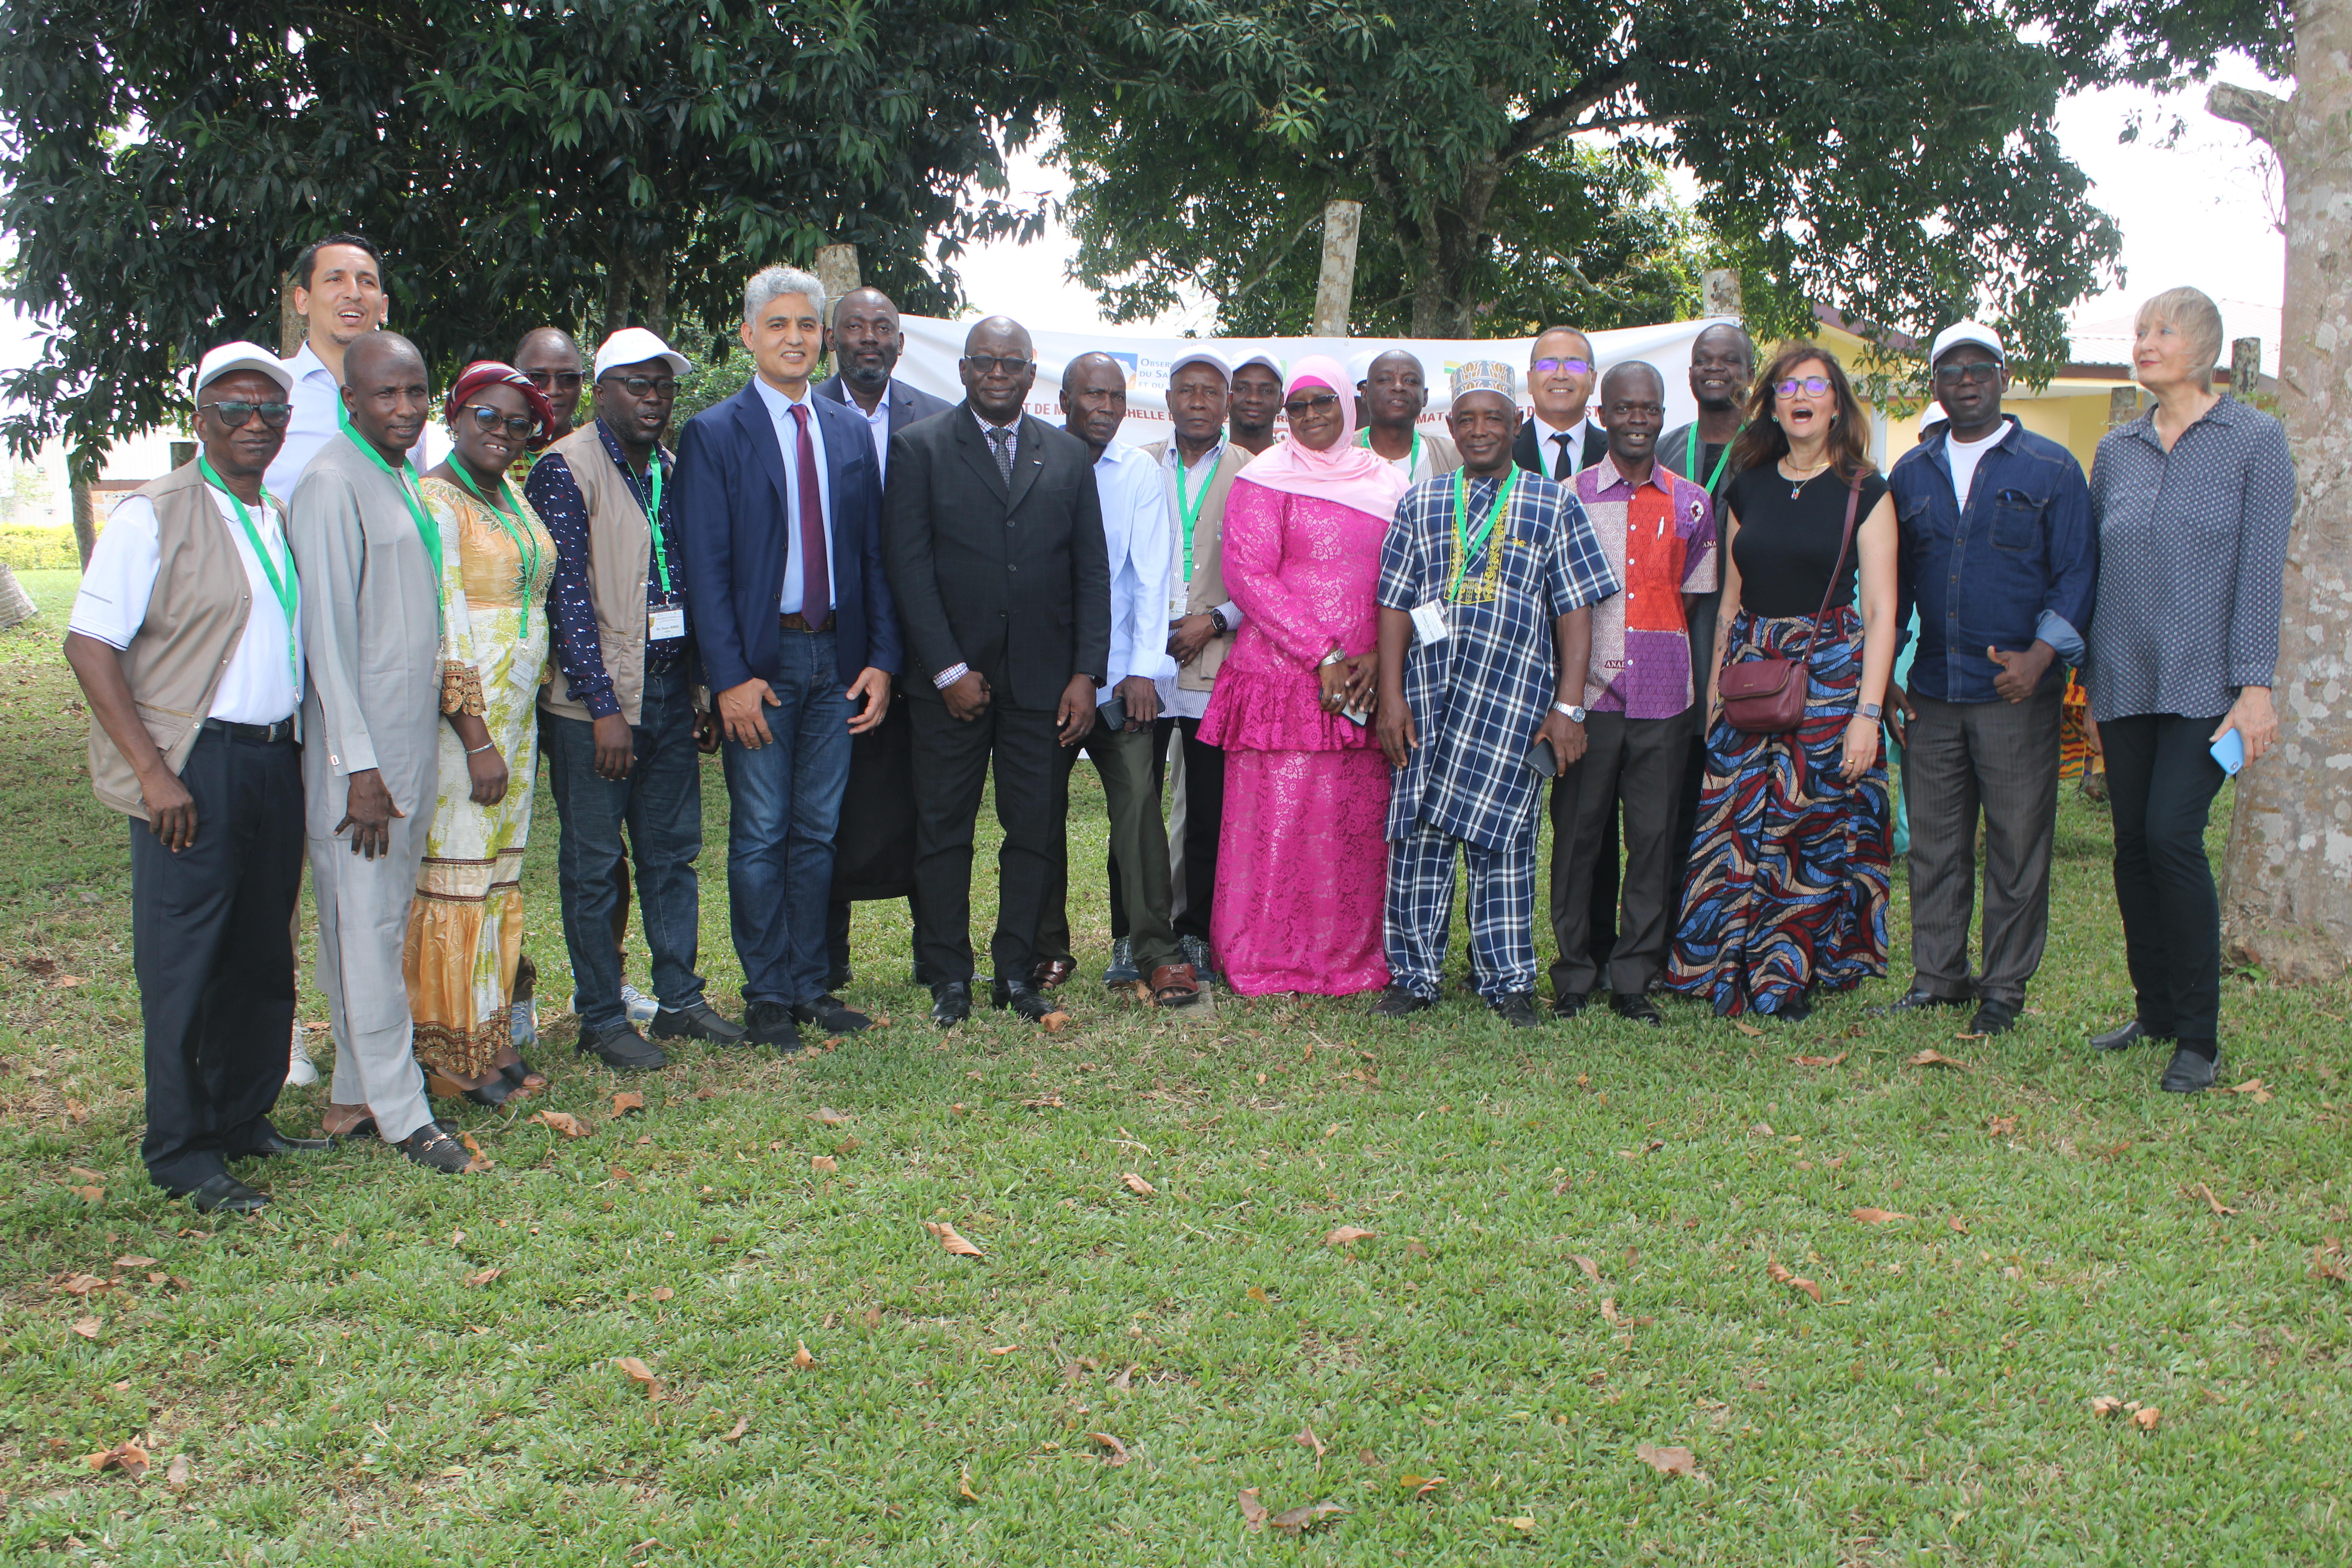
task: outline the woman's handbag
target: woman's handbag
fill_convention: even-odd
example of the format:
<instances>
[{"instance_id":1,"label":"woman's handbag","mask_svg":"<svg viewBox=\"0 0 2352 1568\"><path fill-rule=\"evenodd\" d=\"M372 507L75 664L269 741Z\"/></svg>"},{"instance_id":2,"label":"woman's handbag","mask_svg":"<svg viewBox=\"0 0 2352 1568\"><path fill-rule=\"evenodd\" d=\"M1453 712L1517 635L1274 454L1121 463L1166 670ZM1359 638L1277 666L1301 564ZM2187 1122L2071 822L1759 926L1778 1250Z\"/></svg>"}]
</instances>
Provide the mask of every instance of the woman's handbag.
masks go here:
<instances>
[{"instance_id":1,"label":"woman's handbag","mask_svg":"<svg viewBox=\"0 0 2352 1568\"><path fill-rule=\"evenodd\" d=\"M1797 729L1802 720L1810 684L1809 661L1855 530L1861 476L1858 470L1850 484L1840 551L1816 616L1808 632L1803 653L1793 660L1769 650L1754 658L1727 664L1719 676L1719 689L1724 703L1724 718L1736 729L1750 734L1785 733Z\"/></svg>"}]
</instances>

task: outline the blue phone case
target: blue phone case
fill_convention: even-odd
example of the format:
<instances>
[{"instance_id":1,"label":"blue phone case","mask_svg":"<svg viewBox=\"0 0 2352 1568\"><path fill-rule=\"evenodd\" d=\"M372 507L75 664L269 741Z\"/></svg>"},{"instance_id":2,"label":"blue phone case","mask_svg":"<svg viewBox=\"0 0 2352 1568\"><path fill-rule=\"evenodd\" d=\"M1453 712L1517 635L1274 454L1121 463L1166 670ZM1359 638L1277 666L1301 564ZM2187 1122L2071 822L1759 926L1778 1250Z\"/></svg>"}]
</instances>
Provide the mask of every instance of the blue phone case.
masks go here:
<instances>
[{"instance_id":1,"label":"blue phone case","mask_svg":"<svg viewBox=\"0 0 2352 1568\"><path fill-rule=\"evenodd\" d=\"M2210 753L2225 773L2233 776L2243 768L2246 760L2242 734L2232 727L2210 746Z\"/></svg>"}]
</instances>

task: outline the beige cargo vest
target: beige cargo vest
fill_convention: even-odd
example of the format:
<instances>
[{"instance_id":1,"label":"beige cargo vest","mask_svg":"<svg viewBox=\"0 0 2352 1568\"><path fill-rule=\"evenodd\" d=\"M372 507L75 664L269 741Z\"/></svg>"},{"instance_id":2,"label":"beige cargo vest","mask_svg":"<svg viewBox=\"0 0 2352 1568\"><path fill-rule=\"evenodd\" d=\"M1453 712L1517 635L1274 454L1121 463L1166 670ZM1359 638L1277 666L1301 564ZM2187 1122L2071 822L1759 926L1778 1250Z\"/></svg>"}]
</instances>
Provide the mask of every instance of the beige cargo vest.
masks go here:
<instances>
[{"instance_id":1,"label":"beige cargo vest","mask_svg":"<svg viewBox=\"0 0 2352 1568\"><path fill-rule=\"evenodd\" d=\"M561 456L583 496L589 522L589 556L586 575L596 616L601 654L622 716L633 726L641 722L652 535L642 504L605 447L597 420L593 419L548 447L540 459ZM584 702L572 700L560 661L551 658L552 678L541 697L544 711L586 721L592 717ZM683 593L683 562L669 562L672 588ZM666 450L660 454L666 469L675 458ZM665 471L666 489L675 477Z\"/></svg>"},{"instance_id":2,"label":"beige cargo vest","mask_svg":"<svg viewBox=\"0 0 2352 1568\"><path fill-rule=\"evenodd\" d=\"M155 508L159 538L159 565L146 614L129 647L118 655L140 717L174 775L183 771L252 609L250 584L231 534L194 461L139 489ZM100 803L144 820L148 816L135 772L92 714L89 762L95 793Z\"/></svg>"},{"instance_id":3,"label":"beige cargo vest","mask_svg":"<svg viewBox=\"0 0 2352 1568\"><path fill-rule=\"evenodd\" d=\"M1222 571L1222 536L1223 517L1233 483L1255 455L1228 442L1222 449L1197 515L1193 546L1193 569L1185 601L1184 615L1205 614L1228 601ZM1186 690L1212 690L1215 677L1234 645L1234 633L1212 637L1191 664L1180 668L1176 684ZM1147 446L1144 450L1163 470L1171 438ZM1181 572L1181 520L1171 501L1170 520Z\"/></svg>"}]
</instances>

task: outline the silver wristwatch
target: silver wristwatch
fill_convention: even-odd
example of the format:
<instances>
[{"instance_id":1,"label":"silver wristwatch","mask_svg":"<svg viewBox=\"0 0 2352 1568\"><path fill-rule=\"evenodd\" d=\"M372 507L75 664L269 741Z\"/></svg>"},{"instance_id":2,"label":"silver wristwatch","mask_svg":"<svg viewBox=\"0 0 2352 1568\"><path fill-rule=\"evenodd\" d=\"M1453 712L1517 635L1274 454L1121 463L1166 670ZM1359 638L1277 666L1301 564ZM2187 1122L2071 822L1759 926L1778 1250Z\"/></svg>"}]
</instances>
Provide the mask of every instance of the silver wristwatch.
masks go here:
<instances>
[{"instance_id":1,"label":"silver wristwatch","mask_svg":"<svg viewBox=\"0 0 2352 1568\"><path fill-rule=\"evenodd\" d=\"M1587 721L1588 711L1583 706L1559 702L1556 702L1552 705L1553 710L1570 719L1572 722L1581 725Z\"/></svg>"},{"instance_id":2,"label":"silver wristwatch","mask_svg":"<svg viewBox=\"0 0 2352 1568\"><path fill-rule=\"evenodd\" d=\"M1881 720L1883 713L1882 704L1866 702L1858 704L1857 711L1859 716L1874 721Z\"/></svg>"}]
</instances>

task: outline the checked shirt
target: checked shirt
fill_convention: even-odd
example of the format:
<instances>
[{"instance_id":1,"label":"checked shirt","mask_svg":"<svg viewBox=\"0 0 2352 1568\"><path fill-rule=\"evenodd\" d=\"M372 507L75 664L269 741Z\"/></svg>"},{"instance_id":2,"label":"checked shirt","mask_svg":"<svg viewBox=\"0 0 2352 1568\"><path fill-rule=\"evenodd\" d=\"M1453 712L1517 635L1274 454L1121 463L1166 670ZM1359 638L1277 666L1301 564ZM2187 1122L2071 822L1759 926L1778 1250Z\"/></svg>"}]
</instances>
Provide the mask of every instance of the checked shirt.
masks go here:
<instances>
[{"instance_id":1,"label":"checked shirt","mask_svg":"<svg viewBox=\"0 0 2352 1568\"><path fill-rule=\"evenodd\" d=\"M1580 503L1566 487L1522 470L1507 510L1462 569L1460 594L1444 609L1449 636L1431 645L1416 641L1405 656L1402 682L1420 742L1393 782L1386 837L1394 842L1424 824L1486 848L1505 848L1533 833L1541 778L1525 760L1554 693L1558 666L1552 623L1559 616L1618 593L1621 586ZM1402 611L1445 595L1454 576L1456 539L1453 475L1415 483L1401 501L1385 539L1377 596L1380 605ZM1470 531L1475 535L1494 502L1499 479L1471 479L1466 499Z\"/></svg>"}]
</instances>

